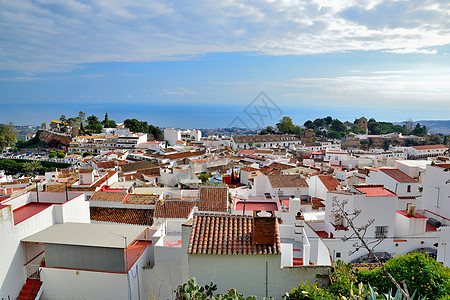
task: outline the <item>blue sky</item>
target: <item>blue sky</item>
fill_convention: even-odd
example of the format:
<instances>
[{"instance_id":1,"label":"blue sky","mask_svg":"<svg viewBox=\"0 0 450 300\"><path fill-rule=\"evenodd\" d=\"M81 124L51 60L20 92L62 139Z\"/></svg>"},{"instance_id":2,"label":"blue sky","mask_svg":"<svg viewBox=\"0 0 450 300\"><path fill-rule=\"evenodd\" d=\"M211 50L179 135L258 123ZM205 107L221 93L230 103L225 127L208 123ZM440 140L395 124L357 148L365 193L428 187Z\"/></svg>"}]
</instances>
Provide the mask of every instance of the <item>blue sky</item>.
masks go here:
<instances>
[{"instance_id":1,"label":"blue sky","mask_svg":"<svg viewBox=\"0 0 450 300\"><path fill-rule=\"evenodd\" d=\"M179 2L50 0L12 1L0 1L0 123L11 121L17 124L38 124L61 115L74 116L81 110L102 117L106 111L117 122L133 117L161 126L190 127L226 127L237 118L249 127L272 125L283 115L291 116L296 124L301 124L306 120L329 115L349 121L362 115L380 120L399 121L407 119L450 119L450 5L448 1L320 0L272 2L268 1L211 1ZM279 110L259 124L246 110L247 106L260 107L253 100L263 91Z\"/></svg>"}]
</instances>

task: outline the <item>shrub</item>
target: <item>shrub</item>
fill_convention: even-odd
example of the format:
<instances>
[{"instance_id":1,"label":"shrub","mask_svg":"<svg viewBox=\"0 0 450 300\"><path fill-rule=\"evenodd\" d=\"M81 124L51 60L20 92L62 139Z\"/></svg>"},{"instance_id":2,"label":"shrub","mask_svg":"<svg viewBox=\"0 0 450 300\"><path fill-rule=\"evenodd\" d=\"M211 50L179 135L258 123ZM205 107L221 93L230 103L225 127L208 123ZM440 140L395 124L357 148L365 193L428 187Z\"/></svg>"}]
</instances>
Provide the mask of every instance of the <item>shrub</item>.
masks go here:
<instances>
[{"instance_id":1,"label":"shrub","mask_svg":"<svg viewBox=\"0 0 450 300\"><path fill-rule=\"evenodd\" d=\"M303 283L302 283L297 287L299 288L294 288L286 295L285 299L288 300L306 299L311 300L332 300L336 298L330 293L326 290L319 288L316 283L311 285Z\"/></svg>"},{"instance_id":2,"label":"shrub","mask_svg":"<svg viewBox=\"0 0 450 300\"><path fill-rule=\"evenodd\" d=\"M407 285L408 289L411 293L416 292L416 295L421 297L425 296L431 299L438 299L450 294L450 268L443 266L434 259L421 253L413 253L403 256L398 256L392 259L388 260L385 264L386 269L390 272L397 282L401 282L404 280ZM387 293L391 290L396 290L394 285L380 267L370 270L358 270L356 274L358 281L369 283L378 287L380 293Z\"/></svg>"},{"instance_id":3,"label":"shrub","mask_svg":"<svg viewBox=\"0 0 450 300\"><path fill-rule=\"evenodd\" d=\"M65 153L61 151L60 151L56 153L57 157L60 158L64 158L65 157Z\"/></svg>"},{"instance_id":4,"label":"shrub","mask_svg":"<svg viewBox=\"0 0 450 300\"><path fill-rule=\"evenodd\" d=\"M55 158L57 155L56 151L50 151L48 155L49 158Z\"/></svg>"},{"instance_id":5,"label":"shrub","mask_svg":"<svg viewBox=\"0 0 450 300\"><path fill-rule=\"evenodd\" d=\"M92 154L93 153L88 151L83 153L83 157L91 156Z\"/></svg>"}]
</instances>

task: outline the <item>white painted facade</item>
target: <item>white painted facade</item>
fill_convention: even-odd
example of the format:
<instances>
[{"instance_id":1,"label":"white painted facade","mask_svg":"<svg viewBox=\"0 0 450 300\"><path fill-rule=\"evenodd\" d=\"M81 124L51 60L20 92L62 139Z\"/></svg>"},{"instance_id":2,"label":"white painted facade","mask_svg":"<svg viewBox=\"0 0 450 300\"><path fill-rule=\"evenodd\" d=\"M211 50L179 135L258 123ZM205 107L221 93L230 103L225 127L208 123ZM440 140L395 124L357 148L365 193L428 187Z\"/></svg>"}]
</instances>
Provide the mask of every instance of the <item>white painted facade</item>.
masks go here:
<instances>
[{"instance_id":1,"label":"white painted facade","mask_svg":"<svg viewBox=\"0 0 450 300\"><path fill-rule=\"evenodd\" d=\"M177 140L190 141L188 142L195 141L200 141L202 137L202 134L200 130L194 129L190 129L180 130L172 128L165 128L164 131L164 138L168 143L171 146L175 145Z\"/></svg>"},{"instance_id":2,"label":"white painted facade","mask_svg":"<svg viewBox=\"0 0 450 300\"><path fill-rule=\"evenodd\" d=\"M450 218L450 171L445 171L448 169L442 166L432 165L427 165L424 177L423 188L422 199L421 197L422 208L427 210L435 214L440 215L447 218Z\"/></svg>"},{"instance_id":3,"label":"white painted facade","mask_svg":"<svg viewBox=\"0 0 450 300\"><path fill-rule=\"evenodd\" d=\"M27 277L26 267L23 267L27 260L33 257L31 253L26 254L24 247L21 243L21 239L38 232L54 224L68 222L79 222L86 223L90 222L89 204L85 200L84 194L69 192L69 201L66 201L66 197L65 193L57 193L39 192L39 202L54 204L35 214L30 216L23 221L15 225L14 219L13 210L37 201L37 197L35 192L30 192L21 196L1 202L4 206L0 206L0 253L2 253L2 258L0 261L0 297L7 299L8 296L12 299L18 296Z\"/></svg>"}]
</instances>

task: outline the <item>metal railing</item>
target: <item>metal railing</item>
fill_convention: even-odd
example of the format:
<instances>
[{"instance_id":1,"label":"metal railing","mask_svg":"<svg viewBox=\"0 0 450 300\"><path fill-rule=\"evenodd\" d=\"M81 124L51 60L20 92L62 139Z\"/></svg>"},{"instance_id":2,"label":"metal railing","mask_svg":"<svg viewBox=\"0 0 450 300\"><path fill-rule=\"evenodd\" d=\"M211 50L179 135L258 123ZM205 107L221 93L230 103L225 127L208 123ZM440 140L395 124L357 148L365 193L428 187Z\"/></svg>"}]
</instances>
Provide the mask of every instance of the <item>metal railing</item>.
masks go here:
<instances>
[{"instance_id":1,"label":"metal railing","mask_svg":"<svg viewBox=\"0 0 450 300\"><path fill-rule=\"evenodd\" d=\"M40 274L41 270L39 268L36 274L36 278L34 278L34 281L32 286L30 290L27 295L26 300L28 300L30 295L33 291L33 289L37 281L40 281Z\"/></svg>"},{"instance_id":2,"label":"metal railing","mask_svg":"<svg viewBox=\"0 0 450 300\"><path fill-rule=\"evenodd\" d=\"M25 267L27 267L27 278L32 279L39 279L40 273L40 265L36 264L29 264Z\"/></svg>"}]
</instances>

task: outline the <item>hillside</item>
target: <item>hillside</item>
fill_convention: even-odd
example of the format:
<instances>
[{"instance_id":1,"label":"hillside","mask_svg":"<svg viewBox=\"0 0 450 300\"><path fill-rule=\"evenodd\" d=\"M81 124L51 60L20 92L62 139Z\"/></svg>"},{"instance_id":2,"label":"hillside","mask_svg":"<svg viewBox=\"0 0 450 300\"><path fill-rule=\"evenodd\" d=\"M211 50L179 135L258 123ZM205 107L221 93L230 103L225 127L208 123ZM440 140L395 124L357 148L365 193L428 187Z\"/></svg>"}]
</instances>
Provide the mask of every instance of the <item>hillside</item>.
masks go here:
<instances>
[{"instance_id":1,"label":"hillside","mask_svg":"<svg viewBox=\"0 0 450 300\"><path fill-rule=\"evenodd\" d=\"M420 123L420 125L425 125L428 129L429 133L441 133L445 135L450 135L450 120L417 120L419 121L414 121L414 126L418 123ZM405 125L405 122L393 122L393 124Z\"/></svg>"}]
</instances>

